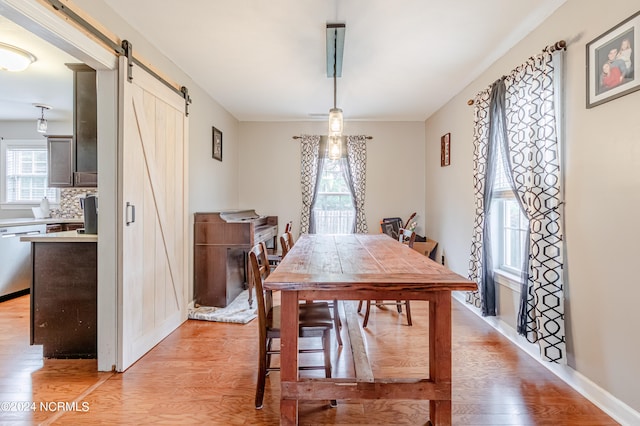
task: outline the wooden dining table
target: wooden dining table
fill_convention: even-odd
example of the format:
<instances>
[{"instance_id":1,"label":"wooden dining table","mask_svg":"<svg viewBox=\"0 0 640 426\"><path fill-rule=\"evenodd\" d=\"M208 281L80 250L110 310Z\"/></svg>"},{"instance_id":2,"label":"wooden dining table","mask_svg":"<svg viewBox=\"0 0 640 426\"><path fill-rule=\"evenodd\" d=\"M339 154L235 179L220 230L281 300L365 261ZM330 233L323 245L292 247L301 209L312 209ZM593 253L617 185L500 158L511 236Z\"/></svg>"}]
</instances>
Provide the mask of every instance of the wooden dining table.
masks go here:
<instances>
[{"instance_id":1,"label":"wooden dining table","mask_svg":"<svg viewBox=\"0 0 640 426\"><path fill-rule=\"evenodd\" d=\"M287 255L265 281L264 289L281 291L281 405L281 425L298 425L298 400L386 399L429 400L429 421L436 425L451 425L451 291L472 291L477 289L476 283L464 278L385 234L313 235L306 234L301 236ZM429 369L427 378L375 378L368 366L362 364L367 360L364 344L353 344L363 337L352 333L353 327L349 327L356 377L340 378L300 378L298 367L298 300L334 300L429 300Z\"/></svg>"}]
</instances>

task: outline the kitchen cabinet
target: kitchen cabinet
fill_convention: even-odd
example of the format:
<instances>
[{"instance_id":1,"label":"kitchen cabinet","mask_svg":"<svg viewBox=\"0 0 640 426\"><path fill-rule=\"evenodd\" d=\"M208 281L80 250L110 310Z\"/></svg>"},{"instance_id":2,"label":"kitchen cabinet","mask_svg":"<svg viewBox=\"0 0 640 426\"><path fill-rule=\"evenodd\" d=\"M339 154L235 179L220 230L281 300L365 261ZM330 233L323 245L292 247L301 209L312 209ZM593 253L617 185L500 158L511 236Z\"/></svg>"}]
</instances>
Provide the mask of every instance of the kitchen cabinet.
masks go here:
<instances>
[{"instance_id":1,"label":"kitchen cabinet","mask_svg":"<svg viewBox=\"0 0 640 426\"><path fill-rule=\"evenodd\" d=\"M73 136L67 136L49 135L47 138L48 160L48 187L73 187L73 177L75 158L75 154Z\"/></svg>"},{"instance_id":2,"label":"kitchen cabinet","mask_svg":"<svg viewBox=\"0 0 640 426\"><path fill-rule=\"evenodd\" d=\"M65 64L74 72L74 129L76 156L76 166L75 171L82 173L97 173L97 103L96 80L96 71L90 67L84 64Z\"/></svg>"},{"instance_id":3,"label":"kitchen cabinet","mask_svg":"<svg viewBox=\"0 0 640 426\"><path fill-rule=\"evenodd\" d=\"M31 345L43 345L43 356L47 358L95 358L97 353L97 236L85 236L74 231L60 234L49 234L45 236L21 238L25 241L31 241L32 264L31 295Z\"/></svg>"},{"instance_id":4,"label":"kitchen cabinet","mask_svg":"<svg viewBox=\"0 0 640 426\"><path fill-rule=\"evenodd\" d=\"M51 223L46 225L46 233L53 233L76 230L84 227L84 223Z\"/></svg>"},{"instance_id":5,"label":"kitchen cabinet","mask_svg":"<svg viewBox=\"0 0 640 426\"><path fill-rule=\"evenodd\" d=\"M68 68L72 70L74 75L74 97L73 136L59 136L53 135L47 137L49 158L49 187L97 187L97 107L96 74L95 70L84 64L66 64Z\"/></svg>"}]
</instances>

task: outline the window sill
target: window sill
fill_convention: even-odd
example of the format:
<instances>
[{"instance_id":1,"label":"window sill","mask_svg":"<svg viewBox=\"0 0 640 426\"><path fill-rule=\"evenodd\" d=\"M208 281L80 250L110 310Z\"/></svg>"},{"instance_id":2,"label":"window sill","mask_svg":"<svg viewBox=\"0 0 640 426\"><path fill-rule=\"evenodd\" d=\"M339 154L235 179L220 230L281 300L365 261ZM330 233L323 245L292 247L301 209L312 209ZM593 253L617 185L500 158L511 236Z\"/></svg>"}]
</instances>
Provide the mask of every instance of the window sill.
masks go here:
<instances>
[{"instance_id":1,"label":"window sill","mask_svg":"<svg viewBox=\"0 0 640 426\"><path fill-rule=\"evenodd\" d=\"M494 272L495 276L495 280L497 283L506 287L519 294L521 291L520 277L514 274L501 270L495 270Z\"/></svg>"}]
</instances>

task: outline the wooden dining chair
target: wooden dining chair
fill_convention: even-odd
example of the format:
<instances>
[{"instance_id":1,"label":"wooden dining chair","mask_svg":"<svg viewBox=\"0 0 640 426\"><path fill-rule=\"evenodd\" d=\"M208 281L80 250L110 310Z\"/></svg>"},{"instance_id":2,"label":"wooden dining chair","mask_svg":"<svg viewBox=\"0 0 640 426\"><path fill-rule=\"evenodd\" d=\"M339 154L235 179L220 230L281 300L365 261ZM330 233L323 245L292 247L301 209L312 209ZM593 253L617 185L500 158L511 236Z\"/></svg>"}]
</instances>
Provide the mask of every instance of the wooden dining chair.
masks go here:
<instances>
[{"instance_id":1,"label":"wooden dining chair","mask_svg":"<svg viewBox=\"0 0 640 426\"><path fill-rule=\"evenodd\" d=\"M390 305L395 305L397 310L398 314L402 314L402 306L406 307L405 308L408 325L412 327L412 321L411 317L410 304L410 300L383 301L375 300L377 301L366 300L366 310L363 322L363 328L367 327L370 313L370 309L372 305L379 307ZM407 229L401 228L398 234L398 241L404 244L407 244L409 248L413 248L415 242L416 236L415 232ZM360 312L364 301L360 301L358 307L358 312Z\"/></svg>"},{"instance_id":2,"label":"wooden dining chair","mask_svg":"<svg viewBox=\"0 0 640 426\"><path fill-rule=\"evenodd\" d=\"M272 271L279 264L283 257L286 249L282 245L282 240L280 240L281 248L280 254L276 252L268 253L267 257ZM285 233L289 233L289 239L290 243L287 251L293 244L293 238L291 233L292 231L292 221L290 221L285 224Z\"/></svg>"},{"instance_id":3,"label":"wooden dining chair","mask_svg":"<svg viewBox=\"0 0 640 426\"><path fill-rule=\"evenodd\" d=\"M258 305L259 343L259 357L258 374L255 399L255 406L257 410L263 407L264 392L267 374L271 371L278 371L280 367L271 367L271 361L272 355L279 354L279 350L273 348L273 339L280 339L280 306L274 306L272 292L263 290L263 280L270 275L270 269L267 257L266 245L262 242L252 248L249 254L250 264ZM320 366L300 366L299 370L324 369L326 378L331 378L331 355L330 332L333 327L333 321L331 317L328 304L315 302L308 304L301 304L299 310L299 338L321 337L322 344L321 348L300 349L299 353L323 353L324 365ZM332 400L330 405L335 406L337 401Z\"/></svg>"},{"instance_id":4,"label":"wooden dining chair","mask_svg":"<svg viewBox=\"0 0 640 426\"><path fill-rule=\"evenodd\" d=\"M342 323L339 314L338 302L335 298L332 302L328 302L332 312L332 317L334 321L336 338L339 346L343 346L343 342L341 337L341 333ZM282 258L284 258L290 250L294 243L294 241L291 232L286 232L280 236L280 243L282 250ZM313 301L307 301L308 303Z\"/></svg>"},{"instance_id":5,"label":"wooden dining chair","mask_svg":"<svg viewBox=\"0 0 640 426\"><path fill-rule=\"evenodd\" d=\"M287 231L281 235L280 238L280 242L282 253L281 255L283 259L284 258L294 245L294 242L292 234L290 231Z\"/></svg>"}]
</instances>

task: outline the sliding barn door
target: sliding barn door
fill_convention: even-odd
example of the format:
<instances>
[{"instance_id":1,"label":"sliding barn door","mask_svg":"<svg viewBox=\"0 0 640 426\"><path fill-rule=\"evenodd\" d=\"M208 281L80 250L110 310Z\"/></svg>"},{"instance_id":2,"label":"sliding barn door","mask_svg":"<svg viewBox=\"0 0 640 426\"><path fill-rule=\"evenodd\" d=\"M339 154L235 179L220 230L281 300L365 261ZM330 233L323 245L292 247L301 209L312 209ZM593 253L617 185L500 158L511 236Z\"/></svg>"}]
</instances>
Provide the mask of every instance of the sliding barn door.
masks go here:
<instances>
[{"instance_id":1,"label":"sliding barn door","mask_svg":"<svg viewBox=\"0 0 640 426\"><path fill-rule=\"evenodd\" d=\"M131 365L186 320L188 274L187 269L187 171L186 167L188 128L184 99L139 67L134 66L132 82L127 81L125 60L121 57L119 75L120 85L119 104L121 136L119 154L120 172L119 201L121 209L120 240L120 264L118 330L119 354L117 370L123 371Z\"/></svg>"}]
</instances>

